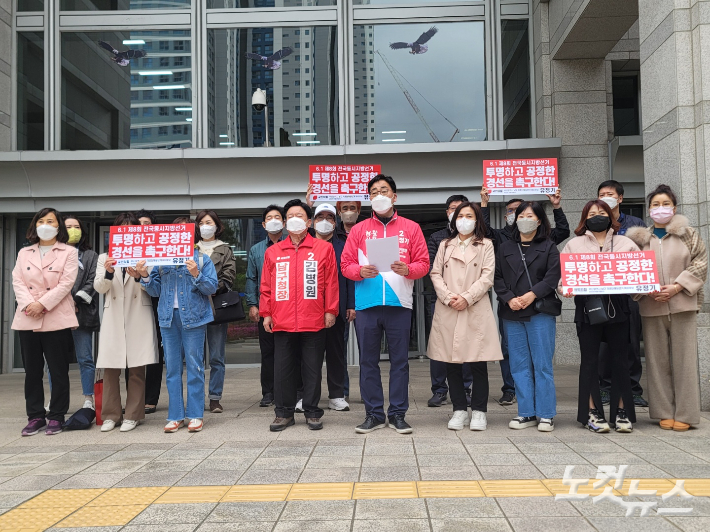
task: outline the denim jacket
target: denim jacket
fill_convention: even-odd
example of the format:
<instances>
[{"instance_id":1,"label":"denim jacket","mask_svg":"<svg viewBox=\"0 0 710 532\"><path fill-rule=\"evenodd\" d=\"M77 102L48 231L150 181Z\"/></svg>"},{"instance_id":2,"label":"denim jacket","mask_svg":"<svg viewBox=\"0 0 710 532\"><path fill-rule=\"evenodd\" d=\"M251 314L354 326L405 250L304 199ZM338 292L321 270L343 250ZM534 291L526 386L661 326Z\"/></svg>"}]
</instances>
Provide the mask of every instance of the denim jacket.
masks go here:
<instances>
[{"instance_id":1,"label":"denim jacket","mask_svg":"<svg viewBox=\"0 0 710 532\"><path fill-rule=\"evenodd\" d=\"M173 266L157 266L153 268L147 281L141 280L146 292L153 297L159 297L158 308L159 325L166 328L171 326L174 307L174 292L177 285L180 316L184 328L188 329L203 326L213 321L213 311L209 297L217 291L218 281L215 266L208 256L203 255L203 262L201 270L196 278L192 276L185 265ZM196 250L193 259L199 265L199 254Z\"/></svg>"}]
</instances>

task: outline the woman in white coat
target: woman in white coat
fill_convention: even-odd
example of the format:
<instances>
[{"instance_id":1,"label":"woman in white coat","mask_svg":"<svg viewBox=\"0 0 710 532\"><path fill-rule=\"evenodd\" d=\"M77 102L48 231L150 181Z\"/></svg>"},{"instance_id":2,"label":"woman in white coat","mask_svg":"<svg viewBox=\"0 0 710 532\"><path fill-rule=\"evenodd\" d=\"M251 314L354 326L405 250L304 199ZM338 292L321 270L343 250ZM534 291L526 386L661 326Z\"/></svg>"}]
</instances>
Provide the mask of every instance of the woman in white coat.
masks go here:
<instances>
[{"instance_id":1,"label":"woman in white coat","mask_svg":"<svg viewBox=\"0 0 710 532\"><path fill-rule=\"evenodd\" d=\"M157 338L155 330L151 298L140 285L140 277L134 268L114 268L116 261L103 253L98 259L94 287L96 291L104 295L104 312L100 331L98 356L96 367L104 370L104 382L102 412L103 423L101 432L111 431L121 421L122 413L119 379L124 368L128 368L128 378L125 414L120 430L124 432L134 429L145 416L145 366L158 362ZM140 225L133 213L122 213L115 220L113 225Z\"/></svg>"}]
</instances>

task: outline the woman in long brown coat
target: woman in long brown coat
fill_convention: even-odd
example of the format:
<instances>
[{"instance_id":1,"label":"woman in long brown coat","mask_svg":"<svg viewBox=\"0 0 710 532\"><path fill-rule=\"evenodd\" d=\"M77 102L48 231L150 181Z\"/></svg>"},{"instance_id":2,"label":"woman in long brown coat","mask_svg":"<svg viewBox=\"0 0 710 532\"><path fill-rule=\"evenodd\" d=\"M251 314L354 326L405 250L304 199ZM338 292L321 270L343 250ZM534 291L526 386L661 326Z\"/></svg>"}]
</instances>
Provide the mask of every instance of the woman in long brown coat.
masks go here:
<instances>
[{"instance_id":1,"label":"woman in long brown coat","mask_svg":"<svg viewBox=\"0 0 710 532\"><path fill-rule=\"evenodd\" d=\"M468 414L462 367L464 363L470 363L473 379L471 404L472 412L470 430L485 430L487 425L486 414L489 391L487 361L503 360L501 348L497 335L490 333L496 330L496 322L488 295L489 289L493 286L495 267L495 254L492 242L485 238L486 229L480 208L476 203L464 202L457 207L450 223L452 235L440 244L430 275L437 295L437 300L427 354L430 359L447 363L447 376L454 413L448 425L449 430L462 430L468 419Z\"/></svg>"}]
</instances>

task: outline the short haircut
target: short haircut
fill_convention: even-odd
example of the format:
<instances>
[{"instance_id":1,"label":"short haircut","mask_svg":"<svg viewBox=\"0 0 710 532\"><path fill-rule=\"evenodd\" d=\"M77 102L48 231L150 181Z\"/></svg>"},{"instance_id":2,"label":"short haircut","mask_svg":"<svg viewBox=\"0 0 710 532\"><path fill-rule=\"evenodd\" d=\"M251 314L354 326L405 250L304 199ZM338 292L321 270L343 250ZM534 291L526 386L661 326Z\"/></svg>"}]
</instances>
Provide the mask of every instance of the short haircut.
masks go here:
<instances>
[{"instance_id":1,"label":"short haircut","mask_svg":"<svg viewBox=\"0 0 710 532\"><path fill-rule=\"evenodd\" d=\"M262 214L262 220L264 223L269 212L274 211L278 211L282 218L283 219L285 218L285 214L284 209L280 206L273 204L265 208Z\"/></svg>"},{"instance_id":2,"label":"short haircut","mask_svg":"<svg viewBox=\"0 0 710 532\"><path fill-rule=\"evenodd\" d=\"M216 227L215 237L220 237L224 231L225 227L216 213L212 210L202 210L196 217L194 222L196 226L196 242L202 240L201 234L199 230L199 224L202 219L206 216L210 216L214 222Z\"/></svg>"},{"instance_id":3,"label":"short haircut","mask_svg":"<svg viewBox=\"0 0 710 532\"><path fill-rule=\"evenodd\" d=\"M299 199L292 199L285 204L283 210L286 215L290 209L294 207L301 207L305 212L308 219L311 219L313 216L312 209L305 203Z\"/></svg>"},{"instance_id":4,"label":"short haircut","mask_svg":"<svg viewBox=\"0 0 710 532\"><path fill-rule=\"evenodd\" d=\"M395 194L397 191L396 184L394 180L391 176L387 176L383 174L378 174L369 181L367 186L368 194L371 190L372 186L376 183L380 181L385 181L390 187Z\"/></svg>"},{"instance_id":5,"label":"short haircut","mask_svg":"<svg viewBox=\"0 0 710 532\"><path fill-rule=\"evenodd\" d=\"M461 210L468 207L474 211L476 218L476 223L474 229L473 236L474 242L482 242L486 235L487 230L481 208L478 204L473 202L463 201L455 210L449 223L449 227L451 235L447 240L451 240L458 237L459 232L456 225L456 221Z\"/></svg>"},{"instance_id":6,"label":"short haircut","mask_svg":"<svg viewBox=\"0 0 710 532\"><path fill-rule=\"evenodd\" d=\"M88 228L84 222L77 216L72 214L64 216L64 222L71 219L76 220L79 224L81 232L81 237L79 241L76 246L79 251L83 251L90 250L91 246L89 242L89 232Z\"/></svg>"},{"instance_id":7,"label":"short haircut","mask_svg":"<svg viewBox=\"0 0 710 532\"><path fill-rule=\"evenodd\" d=\"M450 207L451 203L456 202L469 202L468 198L464 195L456 194L458 195L453 195L449 197L446 201L446 205L447 211Z\"/></svg>"},{"instance_id":8,"label":"short haircut","mask_svg":"<svg viewBox=\"0 0 710 532\"><path fill-rule=\"evenodd\" d=\"M35 244L39 242L39 238L36 231L37 221L52 212L55 216L59 225L57 237L57 241L63 243L67 243L69 236L64 222L64 218L59 211L53 208L47 207L42 209L37 213L36 213L31 222L26 234L26 238L31 244Z\"/></svg>"},{"instance_id":9,"label":"short haircut","mask_svg":"<svg viewBox=\"0 0 710 532\"><path fill-rule=\"evenodd\" d=\"M176 224L187 224L194 223L194 221L188 216L179 216L171 223Z\"/></svg>"},{"instance_id":10,"label":"short haircut","mask_svg":"<svg viewBox=\"0 0 710 532\"><path fill-rule=\"evenodd\" d=\"M139 220L133 212L124 212L116 216L112 225L116 226L125 225L140 225Z\"/></svg>"},{"instance_id":11,"label":"short haircut","mask_svg":"<svg viewBox=\"0 0 710 532\"><path fill-rule=\"evenodd\" d=\"M663 184L659 184L647 197L648 206L650 206L652 201L655 196L660 194L664 194L668 195L672 202L675 207L678 204L676 196L670 186Z\"/></svg>"},{"instance_id":12,"label":"short haircut","mask_svg":"<svg viewBox=\"0 0 710 532\"><path fill-rule=\"evenodd\" d=\"M598 207L604 210L608 215L611 221L611 227L617 235L620 228L620 223L616 220L614 218L612 210L607 203L599 199L594 200L590 200L583 208L579 225L574 231L577 236L581 236L585 234L587 230L586 223L589 212L592 206L596 205Z\"/></svg>"},{"instance_id":13,"label":"short haircut","mask_svg":"<svg viewBox=\"0 0 710 532\"><path fill-rule=\"evenodd\" d=\"M603 188L613 188L619 196L624 196L624 188L622 184L615 180L607 180L603 182L598 186L597 195Z\"/></svg>"},{"instance_id":14,"label":"short haircut","mask_svg":"<svg viewBox=\"0 0 710 532\"><path fill-rule=\"evenodd\" d=\"M341 212L342 204L345 203L355 203L357 207L358 212L361 211L362 206L362 202L360 201L350 201L344 200L346 201L340 201L336 202L336 211Z\"/></svg>"},{"instance_id":15,"label":"short haircut","mask_svg":"<svg viewBox=\"0 0 710 532\"><path fill-rule=\"evenodd\" d=\"M136 218L140 219L145 217L150 219L151 224L156 224L157 220L156 216L153 211L150 211L143 209L140 210L134 213L136 217Z\"/></svg>"},{"instance_id":16,"label":"short haircut","mask_svg":"<svg viewBox=\"0 0 710 532\"><path fill-rule=\"evenodd\" d=\"M536 201L523 201L516 210L515 215L516 221L522 212L523 213L527 208L532 208L533 212L541 222L537 230L533 241L538 242L543 241L549 238L551 230L549 220L542 205ZM513 240L517 242L521 241L517 223L513 227Z\"/></svg>"},{"instance_id":17,"label":"short haircut","mask_svg":"<svg viewBox=\"0 0 710 532\"><path fill-rule=\"evenodd\" d=\"M507 206L513 203L521 202L521 203L525 201L523 199L515 198L507 201L505 205Z\"/></svg>"}]
</instances>

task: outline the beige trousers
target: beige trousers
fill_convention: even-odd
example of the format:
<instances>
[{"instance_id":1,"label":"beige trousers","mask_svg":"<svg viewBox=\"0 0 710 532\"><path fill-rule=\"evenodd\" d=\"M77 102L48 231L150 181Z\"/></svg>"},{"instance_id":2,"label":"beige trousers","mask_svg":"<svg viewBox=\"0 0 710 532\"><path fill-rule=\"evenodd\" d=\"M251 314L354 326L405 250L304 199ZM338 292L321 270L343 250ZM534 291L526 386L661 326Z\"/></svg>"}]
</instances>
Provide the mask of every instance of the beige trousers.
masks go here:
<instances>
[{"instance_id":1,"label":"beige trousers","mask_svg":"<svg viewBox=\"0 0 710 532\"><path fill-rule=\"evenodd\" d=\"M700 420L700 398L697 341L697 313L692 311L658 317L642 317L644 344L646 358L649 393L648 397L650 417L656 419L670 419L689 424L698 424Z\"/></svg>"},{"instance_id":2,"label":"beige trousers","mask_svg":"<svg viewBox=\"0 0 710 532\"><path fill-rule=\"evenodd\" d=\"M145 416L145 366L128 368L128 377L126 407L124 416L122 413L120 383L120 375L124 370L112 368L104 369L102 410L101 415L104 420L112 420L118 424L122 418L130 420L143 420Z\"/></svg>"}]
</instances>

